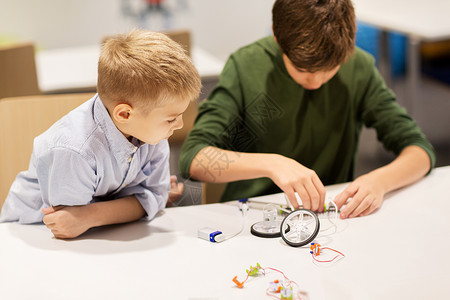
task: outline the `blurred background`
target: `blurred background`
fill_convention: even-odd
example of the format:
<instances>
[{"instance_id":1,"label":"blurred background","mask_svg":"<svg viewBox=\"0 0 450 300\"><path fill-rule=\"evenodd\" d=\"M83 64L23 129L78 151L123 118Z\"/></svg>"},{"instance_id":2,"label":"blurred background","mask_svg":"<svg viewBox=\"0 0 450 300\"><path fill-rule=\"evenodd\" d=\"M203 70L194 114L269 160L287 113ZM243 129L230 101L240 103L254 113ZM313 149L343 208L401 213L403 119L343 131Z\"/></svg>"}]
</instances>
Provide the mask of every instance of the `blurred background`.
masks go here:
<instances>
[{"instance_id":1,"label":"blurred background","mask_svg":"<svg viewBox=\"0 0 450 300\"><path fill-rule=\"evenodd\" d=\"M0 81L0 98L26 95L89 92L95 92L96 60L102 39L112 34L125 32L137 27L157 31L170 32L182 30L189 32L189 46L194 62L199 69L203 84L201 100L205 99L217 82L220 71L229 55L239 48L271 33L271 10L274 0L123 0L13 0L0 0L0 79L12 80L14 72L19 72L18 79L3 86L4 91L17 83L19 92L2 94L2 85ZM377 7L371 7L370 1L356 0L358 22L357 45L374 55L388 86L394 90L400 104L404 105L419 124L436 149L437 155L437 166L450 165L450 25L437 25L437 29L445 29L432 36L419 31L421 23L429 25L428 18L433 18L427 11L423 11L424 16L428 14L422 21L419 14L410 19L411 30L388 20L385 14L376 12ZM356 170L357 176L392 160L392 154L386 152L377 140L375 131L365 129L362 134ZM24 67L12 66L12 59L8 56L2 60L1 51L25 43L32 44L35 58ZM179 204L198 204L201 192L198 182L185 181L187 189ZM177 160L182 138L171 142L172 151L171 174L179 174ZM407 10L423 2L398 0L403 7L396 19L407 22ZM37 80L37 87L21 95L24 90L24 82ZM445 8L449 5L440 0L433 0ZM27 79L34 69L35 78ZM395 4L391 4L389 10L395 10ZM434 7L436 14L440 7ZM22 57L20 61L27 61Z\"/></svg>"},{"instance_id":2,"label":"blurred background","mask_svg":"<svg viewBox=\"0 0 450 300\"><path fill-rule=\"evenodd\" d=\"M229 0L225 1L213 0L113 0L41 0L37 1L29 0L0 0L0 38L14 40L31 40L35 43L38 49L46 49L88 45L100 42L103 37L115 33L128 31L133 28L138 27L159 31L183 28L192 31L192 42L217 56L221 59L226 59L229 53L241 46L270 33L271 29L271 10L274 0Z\"/></svg>"}]
</instances>

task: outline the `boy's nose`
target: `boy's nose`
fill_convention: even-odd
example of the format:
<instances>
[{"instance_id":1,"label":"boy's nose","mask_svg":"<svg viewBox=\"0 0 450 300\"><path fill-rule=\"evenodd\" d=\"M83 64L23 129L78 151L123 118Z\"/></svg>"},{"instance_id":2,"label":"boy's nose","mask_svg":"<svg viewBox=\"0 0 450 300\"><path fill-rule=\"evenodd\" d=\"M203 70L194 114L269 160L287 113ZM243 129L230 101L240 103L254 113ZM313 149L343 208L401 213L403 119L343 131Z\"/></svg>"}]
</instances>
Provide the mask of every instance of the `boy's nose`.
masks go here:
<instances>
[{"instance_id":1,"label":"boy's nose","mask_svg":"<svg viewBox=\"0 0 450 300\"><path fill-rule=\"evenodd\" d=\"M317 76L311 76L308 81L308 84L311 86L320 86L322 82L322 81L321 77L316 75Z\"/></svg>"},{"instance_id":2,"label":"boy's nose","mask_svg":"<svg viewBox=\"0 0 450 300\"><path fill-rule=\"evenodd\" d=\"M308 78L306 82L306 87L309 89L319 89L322 84L322 78L319 76L312 76Z\"/></svg>"}]
</instances>

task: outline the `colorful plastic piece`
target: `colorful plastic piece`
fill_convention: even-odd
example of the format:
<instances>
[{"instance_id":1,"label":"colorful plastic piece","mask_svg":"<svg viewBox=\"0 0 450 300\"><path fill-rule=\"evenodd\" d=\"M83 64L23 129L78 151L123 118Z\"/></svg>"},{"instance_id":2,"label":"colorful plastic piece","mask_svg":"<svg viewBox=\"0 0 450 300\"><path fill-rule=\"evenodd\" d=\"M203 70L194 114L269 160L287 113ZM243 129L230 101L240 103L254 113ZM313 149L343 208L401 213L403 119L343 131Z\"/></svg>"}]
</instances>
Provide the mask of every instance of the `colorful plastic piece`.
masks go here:
<instances>
[{"instance_id":1,"label":"colorful plastic piece","mask_svg":"<svg viewBox=\"0 0 450 300\"><path fill-rule=\"evenodd\" d=\"M320 244L312 243L311 244L310 249L311 249L310 253L314 255L315 256L316 256L320 255L320 249L321 245Z\"/></svg>"},{"instance_id":2,"label":"colorful plastic piece","mask_svg":"<svg viewBox=\"0 0 450 300\"><path fill-rule=\"evenodd\" d=\"M239 288L243 288L244 282L240 282L237 280L237 276L235 276L232 280Z\"/></svg>"},{"instance_id":3,"label":"colorful plastic piece","mask_svg":"<svg viewBox=\"0 0 450 300\"><path fill-rule=\"evenodd\" d=\"M293 292L292 285L290 288L282 287L281 291L280 292L280 299L293 299Z\"/></svg>"},{"instance_id":4,"label":"colorful plastic piece","mask_svg":"<svg viewBox=\"0 0 450 300\"><path fill-rule=\"evenodd\" d=\"M250 266L249 270L246 270L247 274L250 276L254 276L259 275L259 271L261 268L260 264L258 262L256 267L254 267Z\"/></svg>"}]
</instances>

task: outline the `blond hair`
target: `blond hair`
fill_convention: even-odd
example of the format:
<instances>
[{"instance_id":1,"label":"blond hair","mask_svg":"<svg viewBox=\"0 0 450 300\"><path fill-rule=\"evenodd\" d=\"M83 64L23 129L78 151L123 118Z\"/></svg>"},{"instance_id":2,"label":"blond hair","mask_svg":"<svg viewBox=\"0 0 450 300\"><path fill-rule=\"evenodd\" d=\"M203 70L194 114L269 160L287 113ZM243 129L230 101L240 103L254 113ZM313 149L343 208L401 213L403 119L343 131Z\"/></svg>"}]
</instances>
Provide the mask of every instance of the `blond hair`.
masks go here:
<instances>
[{"instance_id":1,"label":"blond hair","mask_svg":"<svg viewBox=\"0 0 450 300\"><path fill-rule=\"evenodd\" d=\"M146 110L174 101L182 99L194 100L198 98L201 87L200 77L190 58L182 47L164 34L160 33L141 30L134 30L127 34L120 34L109 38L104 41L98 64L98 77L97 90L100 97L105 103L115 105L119 103L125 103Z\"/></svg>"}]
</instances>

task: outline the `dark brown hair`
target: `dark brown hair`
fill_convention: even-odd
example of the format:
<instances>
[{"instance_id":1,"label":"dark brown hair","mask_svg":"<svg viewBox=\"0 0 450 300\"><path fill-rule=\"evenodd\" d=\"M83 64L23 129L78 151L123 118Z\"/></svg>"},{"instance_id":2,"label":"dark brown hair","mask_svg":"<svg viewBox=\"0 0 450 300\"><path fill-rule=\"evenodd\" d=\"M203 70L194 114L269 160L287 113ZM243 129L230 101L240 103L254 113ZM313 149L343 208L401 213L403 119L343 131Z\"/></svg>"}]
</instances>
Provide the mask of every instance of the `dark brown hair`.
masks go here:
<instances>
[{"instance_id":1,"label":"dark brown hair","mask_svg":"<svg viewBox=\"0 0 450 300\"><path fill-rule=\"evenodd\" d=\"M277 0L274 4L272 11L273 23L273 31L277 41L282 51L292 62L298 69L310 72L331 70L344 62L353 53L355 40L356 26L356 22L354 10L351 0Z\"/></svg>"}]
</instances>

